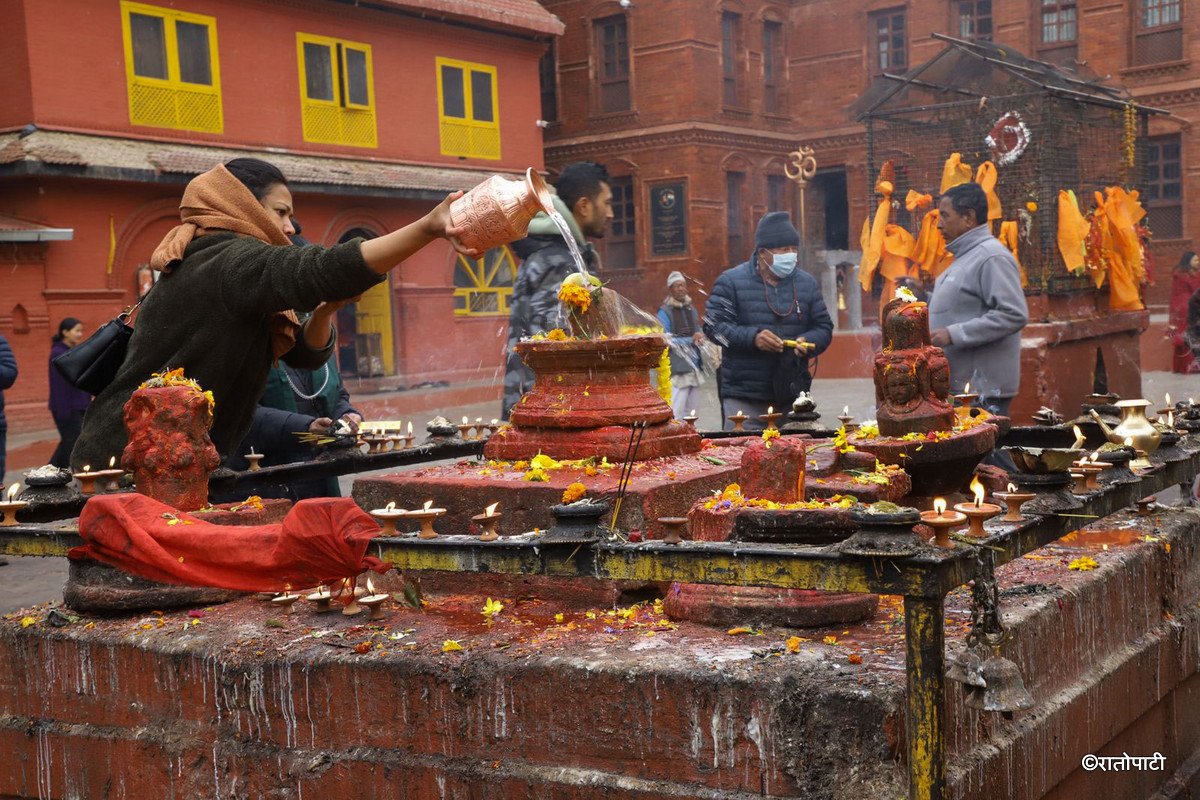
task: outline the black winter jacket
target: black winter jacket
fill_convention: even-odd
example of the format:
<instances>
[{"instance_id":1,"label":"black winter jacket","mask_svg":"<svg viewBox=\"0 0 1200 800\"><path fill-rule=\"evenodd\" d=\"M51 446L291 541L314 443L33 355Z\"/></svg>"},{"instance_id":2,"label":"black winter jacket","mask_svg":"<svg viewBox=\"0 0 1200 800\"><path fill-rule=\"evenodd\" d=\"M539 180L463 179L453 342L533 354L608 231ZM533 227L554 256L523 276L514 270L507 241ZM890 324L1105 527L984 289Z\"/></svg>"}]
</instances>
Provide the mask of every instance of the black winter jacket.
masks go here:
<instances>
[{"instance_id":1,"label":"black winter jacket","mask_svg":"<svg viewBox=\"0 0 1200 800\"><path fill-rule=\"evenodd\" d=\"M796 359L791 350L779 355L755 348L754 340L759 331L769 329L784 339L803 339L817 346L811 355L820 355L831 343L833 326L816 281L811 275L797 268L790 278L773 287L767 285L754 267L752 260L725 271L717 278L706 306L704 330L708 337L723 347L722 364L719 373L720 397L790 405L799 390L807 390L812 383L806 358ZM797 370L797 380L784 381L788 386L780 386L780 370Z\"/></svg>"}]
</instances>

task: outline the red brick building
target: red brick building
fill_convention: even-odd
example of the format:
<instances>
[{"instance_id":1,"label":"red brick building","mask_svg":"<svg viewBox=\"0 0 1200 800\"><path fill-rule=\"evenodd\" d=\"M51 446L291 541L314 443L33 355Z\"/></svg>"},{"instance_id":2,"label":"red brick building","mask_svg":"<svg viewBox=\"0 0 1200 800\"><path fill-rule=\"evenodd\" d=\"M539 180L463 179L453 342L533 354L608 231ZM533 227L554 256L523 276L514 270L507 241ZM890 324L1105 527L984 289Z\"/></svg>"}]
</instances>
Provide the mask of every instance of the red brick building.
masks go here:
<instances>
[{"instance_id":1,"label":"red brick building","mask_svg":"<svg viewBox=\"0 0 1200 800\"><path fill-rule=\"evenodd\" d=\"M10 427L48 426L47 373L51 335L62 317L79 316L90 332L135 299L141 266L166 230L177 223L181 186L194 175L234 156L256 156L276 162L289 177L306 238L321 244L393 230L419 217L450 190L469 187L493 173L515 173L543 163L537 87L539 58L563 25L533 0L383 0L363 5L321 0L164 0L159 4L112 0L0 1L0 73L6 76L0 124L0 329L13 345L22 374L7 396ZM490 374L501 359L504 338L496 332L511 282L511 255L494 250L482 264L460 262L445 243L428 248L402 266L339 320L342 372L393 375L398 384Z\"/></svg>"},{"instance_id":2,"label":"red brick building","mask_svg":"<svg viewBox=\"0 0 1200 800\"><path fill-rule=\"evenodd\" d=\"M568 27L543 70L544 112L548 120L546 159L552 168L583 157L607 163L615 177L616 221L606 245L608 278L646 306L659 302L666 273L678 268L710 284L721 269L747 258L755 220L768 209L798 210L796 194L781 172L787 153L802 144L815 148L819 170L806 200L808 228L816 246L836 251L855 248L875 177L867 174L865 133L849 108L882 72L901 73L933 57L947 46L932 37L935 32L1006 43L1029 56L1064 64L1083 63L1082 71L1127 88L1134 101L1172 112L1152 118L1148 151L1150 182L1145 188L1154 229L1158 282L1148 295L1151 306L1165 303L1170 270L1198 234L1193 207L1200 202L1200 165L1187 156L1200 150L1200 92L1200 10L1184 0L815 0L804 2L641 0L627 3L542 0ZM658 207L664 191L677 202L667 214ZM686 219L686 237L675 232L678 220Z\"/></svg>"}]
</instances>

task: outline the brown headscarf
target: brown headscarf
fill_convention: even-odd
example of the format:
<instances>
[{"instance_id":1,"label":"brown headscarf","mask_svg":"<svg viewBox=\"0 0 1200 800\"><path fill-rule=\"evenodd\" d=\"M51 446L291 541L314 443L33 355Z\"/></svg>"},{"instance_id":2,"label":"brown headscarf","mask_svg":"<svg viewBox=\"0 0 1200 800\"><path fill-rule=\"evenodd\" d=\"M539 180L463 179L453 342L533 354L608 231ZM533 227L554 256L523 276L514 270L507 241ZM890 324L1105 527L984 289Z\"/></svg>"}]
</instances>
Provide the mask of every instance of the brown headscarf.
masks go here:
<instances>
[{"instance_id":1,"label":"brown headscarf","mask_svg":"<svg viewBox=\"0 0 1200 800\"><path fill-rule=\"evenodd\" d=\"M189 181L180 204L181 224L168 232L151 256L150 265L154 270L168 272L183 259L185 249L195 237L219 231L228 231L256 238L273 245L291 245L290 239L274 223L250 190L221 164ZM299 320L293 310L272 314L269 326L273 355L277 359L294 346L300 326Z\"/></svg>"}]
</instances>

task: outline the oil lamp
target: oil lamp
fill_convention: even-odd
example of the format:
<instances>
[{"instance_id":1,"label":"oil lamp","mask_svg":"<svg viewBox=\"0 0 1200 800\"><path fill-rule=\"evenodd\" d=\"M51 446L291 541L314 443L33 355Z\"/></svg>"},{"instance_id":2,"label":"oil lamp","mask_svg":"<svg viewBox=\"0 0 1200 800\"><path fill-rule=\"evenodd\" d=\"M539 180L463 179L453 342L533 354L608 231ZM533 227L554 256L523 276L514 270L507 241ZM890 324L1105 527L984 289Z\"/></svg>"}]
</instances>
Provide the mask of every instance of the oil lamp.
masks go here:
<instances>
[{"instance_id":1,"label":"oil lamp","mask_svg":"<svg viewBox=\"0 0 1200 800\"><path fill-rule=\"evenodd\" d=\"M969 486L974 494L974 503L957 503L953 509L967 516L969 523L967 535L976 538L984 538L986 534L983 525L986 520L1001 513L1002 509L996 505L984 502L985 490L976 475Z\"/></svg>"},{"instance_id":2,"label":"oil lamp","mask_svg":"<svg viewBox=\"0 0 1200 800\"><path fill-rule=\"evenodd\" d=\"M348 595L348 598L342 611L343 616L352 616L356 615L362 611L362 607L358 604L358 599L364 595L364 590L356 585L356 579L352 578L348 578L343 581L339 596Z\"/></svg>"},{"instance_id":3,"label":"oil lamp","mask_svg":"<svg viewBox=\"0 0 1200 800\"><path fill-rule=\"evenodd\" d=\"M959 406L969 406L977 400L979 396L978 393L972 393L970 390L970 384L968 381L964 386L962 393L952 395Z\"/></svg>"},{"instance_id":4,"label":"oil lamp","mask_svg":"<svg viewBox=\"0 0 1200 800\"><path fill-rule=\"evenodd\" d=\"M433 526L433 521L446 513L446 508L432 508L433 500L427 500L422 508L408 511L406 516L417 520L420 526L419 539L435 539L438 535Z\"/></svg>"},{"instance_id":5,"label":"oil lamp","mask_svg":"<svg viewBox=\"0 0 1200 800\"><path fill-rule=\"evenodd\" d=\"M773 406L769 406L766 413L758 417L765 425L767 430L777 430L777 422L783 415L779 412L774 412Z\"/></svg>"},{"instance_id":6,"label":"oil lamp","mask_svg":"<svg viewBox=\"0 0 1200 800\"><path fill-rule=\"evenodd\" d=\"M282 608L282 613L290 615L293 611L294 604L300 599L300 595L292 593L290 584L286 584L284 593L271 599L271 603L278 608Z\"/></svg>"},{"instance_id":7,"label":"oil lamp","mask_svg":"<svg viewBox=\"0 0 1200 800\"><path fill-rule=\"evenodd\" d=\"M392 536L397 535L396 523L401 518L406 516L410 513L402 509L396 509L396 502L389 502L386 507L379 509L375 509L369 512L374 519L381 524L382 530L381 535L386 536Z\"/></svg>"},{"instance_id":8,"label":"oil lamp","mask_svg":"<svg viewBox=\"0 0 1200 800\"><path fill-rule=\"evenodd\" d=\"M376 593L375 588L369 575L366 581L366 595L358 600L361 605L367 607L370 613L369 620L379 620L384 617L382 606L389 598L388 593Z\"/></svg>"},{"instance_id":9,"label":"oil lamp","mask_svg":"<svg viewBox=\"0 0 1200 800\"><path fill-rule=\"evenodd\" d=\"M744 432L744 427L745 420L749 418L739 409L736 413L726 418L734 424L733 432Z\"/></svg>"},{"instance_id":10,"label":"oil lamp","mask_svg":"<svg viewBox=\"0 0 1200 800\"><path fill-rule=\"evenodd\" d=\"M26 507L29 502L16 499L18 491L20 487L20 483L13 483L8 490L5 499L0 502L0 511L3 515L0 526L13 526L17 524L16 513L17 511Z\"/></svg>"},{"instance_id":11,"label":"oil lamp","mask_svg":"<svg viewBox=\"0 0 1200 800\"><path fill-rule=\"evenodd\" d=\"M463 422L455 426L458 429L460 437L465 441L472 439L473 437L468 435L471 430L475 427L473 423L470 422L467 416L463 416Z\"/></svg>"},{"instance_id":12,"label":"oil lamp","mask_svg":"<svg viewBox=\"0 0 1200 800\"><path fill-rule=\"evenodd\" d=\"M479 540L482 542L494 541L500 538L496 528L499 521L503 515L495 511L499 503L493 503L485 509L484 513L473 516L472 520L480 525L483 529Z\"/></svg>"},{"instance_id":13,"label":"oil lamp","mask_svg":"<svg viewBox=\"0 0 1200 800\"><path fill-rule=\"evenodd\" d=\"M842 414L836 417L844 428L849 432L849 427L853 422L854 418L849 411L848 405L845 405Z\"/></svg>"},{"instance_id":14,"label":"oil lamp","mask_svg":"<svg viewBox=\"0 0 1200 800\"><path fill-rule=\"evenodd\" d=\"M83 470L79 473L72 475L75 479L79 480L82 494L87 495L91 495L95 493L95 485L101 474L91 471L90 465L84 465Z\"/></svg>"},{"instance_id":15,"label":"oil lamp","mask_svg":"<svg viewBox=\"0 0 1200 800\"><path fill-rule=\"evenodd\" d=\"M1002 501L1006 504L1008 511L1001 521L1008 522L1019 522L1025 519L1021 513L1021 507L1027 502L1035 498L1037 494L1029 492L1019 492L1016 486L1010 482L1007 486L1007 491L1002 493L994 493L993 497Z\"/></svg>"},{"instance_id":16,"label":"oil lamp","mask_svg":"<svg viewBox=\"0 0 1200 800\"><path fill-rule=\"evenodd\" d=\"M683 417L683 421L689 424L694 428L696 423L698 420L698 416L695 409L691 409L687 415Z\"/></svg>"},{"instance_id":17,"label":"oil lamp","mask_svg":"<svg viewBox=\"0 0 1200 800\"><path fill-rule=\"evenodd\" d=\"M330 611L332 596L328 586L322 584L316 591L311 593L306 596L306 600L314 604L318 613L324 613Z\"/></svg>"},{"instance_id":18,"label":"oil lamp","mask_svg":"<svg viewBox=\"0 0 1200 800\"><path fill-rule=\"evenodd\" d=\"M106 481L105 487L105 491L119 491L119 479L124 475L124 470L115 467L115 456L112 456L107 469L97 471L96 475L100 476L100 479Z\"/></svg>"},{"instance_id":19,"label":"oil lamp","mask_svg":"<svg viewBox=\"0 0 1200 800\"><path fill-rule=\"evenodd\" d=\"M920 517L922 522L934 529L934 542L937 546L949 548L954 546L948 536L949 531L960 526L967 521L966 515L956 510L947 511L947 504L945 499L939 497L934 500L932 511L922 511Z\"/></svg>"},{"instance_id":20,"label":"oil lamp","mask_svg":"<svg viewBox=\"0 0 1200 800\"><path fill-rule=\"evenodd\" d=\"M264 456L263 454L257 454L252 446L250 452L250 453L244 456L248 463L250 471L257 471L261 469L260 463Z\"/></svg>"}]
</instances>

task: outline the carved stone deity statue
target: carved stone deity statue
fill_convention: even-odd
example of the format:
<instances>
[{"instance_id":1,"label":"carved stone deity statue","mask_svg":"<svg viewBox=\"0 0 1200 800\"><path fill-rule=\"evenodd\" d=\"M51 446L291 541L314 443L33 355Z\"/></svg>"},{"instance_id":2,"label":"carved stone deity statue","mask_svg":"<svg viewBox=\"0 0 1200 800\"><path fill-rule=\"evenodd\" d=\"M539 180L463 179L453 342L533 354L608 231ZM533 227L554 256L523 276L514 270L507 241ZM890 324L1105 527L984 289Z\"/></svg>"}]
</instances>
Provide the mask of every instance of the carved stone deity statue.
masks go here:
<instances>
[{"instance_id":1,"label":"carved stone deity statue","mask_svg":"<svg viewBox=\"0 0 1200 800\"><path fill-rule=\"evenodd\" d=\"M207 505L209 473L219 465L220 458L208 435L212 422L209 400L204 394L188 386L176 385L141 389L134 392L125 408L124 420L128 435L128 443L122 455L121 466L133 473L137 491L183 511L193 511Z\"/></svg>"},{"instance_id":2,"label":"carved stone deity statue","mask_svg":"<svg viewBox=\"0 0 1200 800\"><path fill-rule=\"evenodd\" d=\"M893 437L912 432L924 433L952 429L955 416L949 397L949 365L941 348L931 346L926 303L896 298L883 307L883 349L875 358L874 373L879 431L882 435Z\"/></svg>"}]
</instances>

